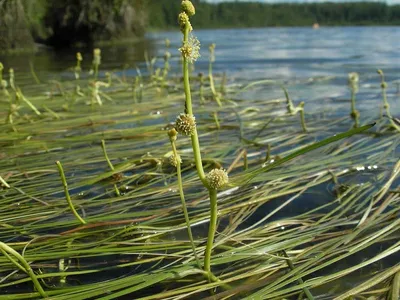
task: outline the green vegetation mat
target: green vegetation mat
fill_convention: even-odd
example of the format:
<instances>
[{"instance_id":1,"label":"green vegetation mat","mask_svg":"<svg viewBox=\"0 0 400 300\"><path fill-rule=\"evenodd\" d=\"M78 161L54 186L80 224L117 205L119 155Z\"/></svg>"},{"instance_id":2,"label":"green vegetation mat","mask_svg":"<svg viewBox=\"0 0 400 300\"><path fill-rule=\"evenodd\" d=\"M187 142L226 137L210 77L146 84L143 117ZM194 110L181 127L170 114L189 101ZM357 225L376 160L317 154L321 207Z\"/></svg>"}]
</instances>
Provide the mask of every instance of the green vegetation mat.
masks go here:
<instances>
[{"instance_id":1,"label":"green vegetation mat","mask_svg":"<svg viewBox=\"0 0 400 300\"><path fill-rule=\"evenodd\" d=\"M279 86L278 82L258 82L247 85L214 75L216 84L212 89L207 78L201 79L192 74L192 95L205 170L223 166L229 174L230 184L218 192L218 221L212 253L211 268L220 281L209 282L195 262L180 202L176 170L169 162L172 151L167 133L184 107L184 91L180 76L174 77L149 63L149 75L129 78L120 73L100 73L98 79L75 67L76 79L44 82L39 76L14 73L15 80L3 74L3 88L0 92L0 247L0 299L31 299L41 297L31 280L36 279L44 295L58 299L303 299L308 289L316 299L398 299L400 283L399 152L400 134L388 118L359 113L359 129L353 129L354 121L348 114L350 99L329 111L319 109L307 114L307 102L303 109L306 127L301 125L299 111L289 105L283 90L282 98L272 99L264 92L256 99L246 99L245 94L267 84ZM202 260L205 251L209 218L209 196L197 176L190 139L179 135L176 144L182 160L182 179L197 255ZM302 155L292 153L330 137L325 146ZM56 161L62 164L72 205L68 204ZM71 206L83 220L84 225L74 216ZM374 127L360 127L377 121ZM218 106L213 88L222 104ZM276 163L291 157L284 164Z\"/></svg>"}]
</instances>

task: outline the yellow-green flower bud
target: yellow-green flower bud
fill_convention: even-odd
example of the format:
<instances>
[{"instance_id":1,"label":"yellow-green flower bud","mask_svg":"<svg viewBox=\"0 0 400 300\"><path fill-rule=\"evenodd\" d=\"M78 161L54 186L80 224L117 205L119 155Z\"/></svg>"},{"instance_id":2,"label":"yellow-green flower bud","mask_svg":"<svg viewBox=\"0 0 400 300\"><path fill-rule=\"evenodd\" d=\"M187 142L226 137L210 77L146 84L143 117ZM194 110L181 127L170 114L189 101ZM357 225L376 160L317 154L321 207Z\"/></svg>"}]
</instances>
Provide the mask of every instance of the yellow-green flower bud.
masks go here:
<instances>
[{"instance_id":1,"label":"yellow-green flower bud","mask_svg":"<svg viewBox=\"0 0 400 300\"><path fill-rule=\"evenodd\" d=\"M80 52L78 52L77 51L76 56L77 61L82 61L83 60L82 56Z\"/></svg>"},{"instance_id":2,"label":"yellow-green flower bud","mask_svg":"<svg viewBox=\"0 0 400 300\"><path fill-rule=\"evenodd\" d=\"M226 171L222 169L213 169L206 175L206 179L209 186L211 188L216 190L221 188L229 182L229 180L228 175Z\"/></svg>"},{"instance_id":3,"label":"yellow-green flower bud","mask_svg":"<svg viewBox=\"0 0 400 300\"><path fill-rule=\"evenodd\" d=\"M95 48L97 49L94 49L93 53L94 57L93 60L93 64L98 65L100 65L101 61L101 50L99 48Z\"/></svg>"},{"instance_id":4,"label":"yellow-green flower bud","mask_svg":"<svg viewBox=\"0 0 400 300\"><path fill-rule=\"evenodd\" d=\"M358 110L356 110L352 112L351 113L350 115L352 119L358 119L360 116L360 114Z\"/></svg>"},{"instance_id":5,"label":"yellow-green flower bud","mask_svg":"<svg viewBox=\"0 0 400 300\"><path fill-rule=\"evenodd\" d=\"M354 72L352 72L348 74L349 83L350 82L358 83L359 81L359 77L358 73Z\"/></svg>"},{"instance_id":6,"label":"yellow-green flower bud","mask_svg":"<svg viewBox=\"0 0 400 300\"><path fill-rule=\"evenodd\" d=\"M184 135L190 136L193 135L196 129L196 123L195 118L193 115L181 113L177 118L176 121L175 126L176 124L176 130L180 133Z\"/></svg>"},{"instance_id":7,"label":"yellow-green flower bud","mask_svg":"<svg viewBox=\"0 0 400 300\"><path fill-rule=\"evenodd\" d=\"M185 31L186 26L187 24L189 28L189 32L192 31L192 27L190 21L189 22L189 17L185 12L181 12L178 16L178 21L180 28L181 32L184 33Z\"/></svg>"},{"instance_id":8,"label":"yellow-green flower bud","mask_svg":"<svg viewBox=\"0 0 400 300\"><path fill-rule=\"evenodd\" d=\"M348 83L351 89L356 93L358 92L359 74L355 72L352 72L348 74Z\"/></svg>"},{"instance_id":9,"label":"yellow-green flower bud","mask_svg":"<svg viewBox=\"0 0 400 300\"><path fill-rule=\"evenodd\" d=\"M386 89L388 86L386 82L382 82L381 84L381 88L384 89Z\"/></svg>"},{"instance_id":10,"label":"yellow-green flower bud","mask_svg":"<svg viewBox=\"0 0 400 300\"><path fill-rule=\"evenodd\" d=\"M195 13L195 8L191 1L187 0L183 0L181 4L181 7L182 11L186 13L189 17L194 15Z\"/></svg>"},{"instance_id":11,"label":"yellow-green flower bud","mask_svg":"<svg viewBox=\"0 0 400 300\"><path fill-rule=\"evenodd\" d=\"M181 162L182 164L182 160L180 156L180 155L175 156L173 153L170 157L169 155L169 162L172 166L177 167L179 161L180 164Z\"/></svg>"},{"instance_id":12,"label":"yellow-green flower bud","mask_svg":"<svg viewBox=\"0 0 400 300\"><path fill-rule=\"evenodd\" d=\"M170 141L176 141L178 132L177 132L175 128L173 128L168 131L168 135L170 139Z\"/></svg>"}]
</instances>

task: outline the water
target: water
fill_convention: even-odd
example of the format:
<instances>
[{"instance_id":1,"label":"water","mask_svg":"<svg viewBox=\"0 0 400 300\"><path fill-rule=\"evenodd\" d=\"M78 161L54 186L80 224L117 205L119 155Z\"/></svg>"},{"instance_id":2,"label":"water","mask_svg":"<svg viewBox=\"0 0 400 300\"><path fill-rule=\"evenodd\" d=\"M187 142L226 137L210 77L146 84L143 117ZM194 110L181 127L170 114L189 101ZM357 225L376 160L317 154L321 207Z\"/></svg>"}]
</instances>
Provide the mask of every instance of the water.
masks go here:
<instances>
[{"instance_id":1,"label":"water","mask_svg":"<svg viewBox=\"0 0 400 300\"><path fill-rule=\"evenodd\" d=\"M216 62L213 69L218 73L227 72L230 81L241 82L269 79L280 81L288 87L294 101L312 101L319 106L329 107L333 100L348 100L347 73L356 71L360 74L360 93L358 97L364 102L364 108L376 107L376 100L380 100L379 77L375 70L379 68L384 70L386 80L389 84L389 100L393 100L392 109L395 114L400 112L398 97L399 87L400 62L398 58L400 33L400 27L323 27L318 30L307 28L274 28L240 29L198 30L194 32L202 44L201 57L195 65L195 72L207 72L208 62L208 44L216 43ZM181 34L177 31L149 33L146 38L128 45L103 48L101 69L114 70L128 69L127 75L136 75L136 66L145 72L145 52L151 57L158 56L157 65L162 65L162 57L165 51L164 39L168 38L171 42L171 48L173 72L180 72L178 63L180 56L178 49L181 43ZM44 77L52 78L55 72L63 72L64 76L73 76L67 70L74 65L76 48L57 53L51 49L43 49L34 55L0 56L0 60L5 64L6 69L12 67L18 72L29 71L29 65L32 61L36 71ZM268 88L258 90L258 96L268 91L269 98L282 97L281 89L272 89ZM83 67L89 70L91 62L91 49L79 49L84 55ZM255 98L254 93L248 98Z\"/></svg>"}]
</instances>

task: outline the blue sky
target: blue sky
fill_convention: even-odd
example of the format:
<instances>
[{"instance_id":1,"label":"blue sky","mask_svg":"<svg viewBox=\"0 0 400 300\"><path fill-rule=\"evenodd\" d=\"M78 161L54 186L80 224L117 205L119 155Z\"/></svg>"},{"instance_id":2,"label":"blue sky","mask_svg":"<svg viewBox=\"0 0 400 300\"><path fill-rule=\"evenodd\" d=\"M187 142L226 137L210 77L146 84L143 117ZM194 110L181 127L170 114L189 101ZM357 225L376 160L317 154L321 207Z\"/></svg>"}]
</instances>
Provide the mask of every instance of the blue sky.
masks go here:
<instances>
[{"instance_id":1,"label":"blue sky","mask_svg":"<svg viewBox=\"0 0 400 300\"><path fill-rule=\"evenodd\" d=\"M236 0L239 1L252 1L267 2L271 3L276 2L326 2L326 0ZM384 1L370 0L366 0L369 1L382 2L386 2L389 4L400 4L400 0L388 0ZM227 1L227 0L206 0L206 1L214 3L222 2ZM234 0L229 0L230 1L236 1ZM344 2L349 2L348 0ZM336 1L338 0L334 0L332 1Z\"/></svg>"}]
</instances>

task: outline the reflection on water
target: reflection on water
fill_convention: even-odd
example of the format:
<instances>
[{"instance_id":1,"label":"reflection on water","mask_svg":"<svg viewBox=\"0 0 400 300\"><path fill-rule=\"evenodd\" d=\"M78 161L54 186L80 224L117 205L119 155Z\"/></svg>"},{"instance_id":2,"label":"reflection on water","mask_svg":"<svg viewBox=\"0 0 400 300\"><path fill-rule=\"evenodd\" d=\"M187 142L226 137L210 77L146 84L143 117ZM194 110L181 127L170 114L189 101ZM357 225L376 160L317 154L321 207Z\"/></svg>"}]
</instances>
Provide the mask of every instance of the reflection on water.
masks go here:
<instances>
[{"instance_id":1,"label":"reflection on water","mask_svg":"<svg viewBox=\"0 0 400 300\"><path fill-rule=\"evenodd\" d=\"M76 49L68 49L61 51L56 51L50 48L41 48L37 53L33 54L7 55L9 56L0 55L0 60L5 65L6 69L11 67L18 71L29 71L29 63L33 61L36 72L58 72L63 71L75 65L75 52L80 51L83 56L83 68L89 69L92 61L92 48ZM113 46L101 47L102 51L102 67L110 70L117 69L122 69L125 64L131 67L131 68L144 61L145 53L147 51L150 57L156 55L153 40L151 39L142 39L131 43L119 46Z\"/></svg>"}]
</instances>

